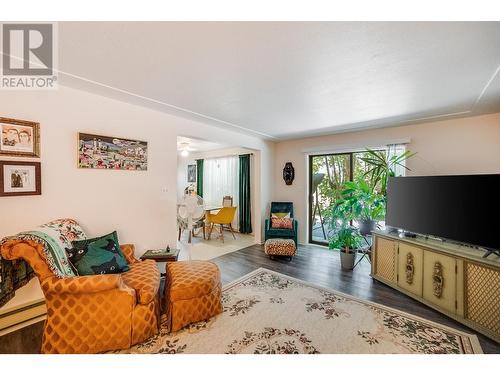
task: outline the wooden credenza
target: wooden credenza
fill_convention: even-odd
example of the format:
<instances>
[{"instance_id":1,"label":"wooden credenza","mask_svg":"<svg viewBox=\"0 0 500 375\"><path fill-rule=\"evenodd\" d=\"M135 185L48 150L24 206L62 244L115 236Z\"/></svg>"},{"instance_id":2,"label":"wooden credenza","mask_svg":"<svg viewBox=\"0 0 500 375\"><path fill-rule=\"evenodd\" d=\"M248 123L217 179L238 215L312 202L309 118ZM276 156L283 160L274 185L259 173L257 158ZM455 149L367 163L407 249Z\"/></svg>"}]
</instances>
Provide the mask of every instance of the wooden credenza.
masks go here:
<instances>
[{"instance_id":1,"label":"wooden credenza","mask_svg":"<svg viewBox=\"0 0 500 375\"><path fill-rule=\"evenodd\" d=\"M441 312L500 343L500 257L494 254L482 259L483 251L466 246L424 238L407 238L377 230L373 234L372 277Z\"/></svg>"}]
</instances>

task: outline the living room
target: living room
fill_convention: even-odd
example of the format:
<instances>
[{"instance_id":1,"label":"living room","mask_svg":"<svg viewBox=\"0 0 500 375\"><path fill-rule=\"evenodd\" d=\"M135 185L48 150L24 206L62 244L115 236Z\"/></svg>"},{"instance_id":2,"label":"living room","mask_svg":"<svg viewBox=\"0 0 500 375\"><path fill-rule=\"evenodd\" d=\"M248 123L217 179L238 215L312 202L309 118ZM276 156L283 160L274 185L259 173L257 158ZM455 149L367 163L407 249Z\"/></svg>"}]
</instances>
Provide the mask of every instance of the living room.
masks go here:
<instances>
[{"instance_id":1,"label":"living room","mask_svg":"<svg viewBox=\"0 0 500 375\"><path fill-rule=\"evenodd\" d=\"M112 365L116 354L356 354L356 360L378 360L376 354L500 354L499 292L500 260L498 240L486 230L496 219L495 191L500 185L500 22L472 20L386 22L356 21L215 22L129 21L58 21L16 22L21 14L14 11L2 23L2 82L0 98L0 354L112 354L101 362ZM465 356L467 365L495 365L495 356ZM345 356L319 360L327 368L338 358L344 367ZM272 366L277 370L287 361L278 355ZM252 366L254 356L238 356ZM305 371L308 358L296 366ZM70 13L57 19L75 19ZM385 355L385 364L397 358ZM50 53L43 52L49 39Z\"/></svg>"}]
</instances>

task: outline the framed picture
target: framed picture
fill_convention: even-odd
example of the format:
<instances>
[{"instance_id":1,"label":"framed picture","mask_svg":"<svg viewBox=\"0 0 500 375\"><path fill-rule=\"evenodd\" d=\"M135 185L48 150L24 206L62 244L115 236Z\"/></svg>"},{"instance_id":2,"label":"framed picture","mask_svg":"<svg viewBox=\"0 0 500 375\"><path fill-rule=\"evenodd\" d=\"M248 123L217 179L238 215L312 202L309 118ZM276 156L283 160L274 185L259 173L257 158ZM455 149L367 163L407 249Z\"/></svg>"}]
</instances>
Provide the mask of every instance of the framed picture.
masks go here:
<instances>
[{"instance_id":1,"label":"framed picture","mask_svg":"<svg viewBox=\"0 0 500 375\"><path fill-rule=\"evenodd\" d=\"M41 195L41 166L40 162L27 162L5 161L0 161L0 196L10 196L33 195Z\"/></svg>"},{"instance_id":2,"label":"framed picture","mask_svg":"<svg viewBox=\"0 0 500 375\"><path fill-rule=\"evenodd\" d=\"M12 119L0 117L0 156L12 156L35 157L39 157L40 155L39 123L21 120Z\"/></svg>"},{"instance_id":3,"label":"framed picture","mask_svg":"<svg viewBox=\"0 0 500 375\"><path fill-rule=\"evenodd\" d=\"M188 165L187 181L191 183L194 182L196 182L196 164L192 164L194 165Z\"/></svg>"},{"instance_id":4,"label":"framed picture","mask_svg":"<svg viewBox=\"0 0 500 375\"><path fill-rule=\"evenodd\" d=\"M114 137L82 133L78 133L78 168L104 169L127 170L147 170L147 142Z\"/></svg>"}]
</instances>

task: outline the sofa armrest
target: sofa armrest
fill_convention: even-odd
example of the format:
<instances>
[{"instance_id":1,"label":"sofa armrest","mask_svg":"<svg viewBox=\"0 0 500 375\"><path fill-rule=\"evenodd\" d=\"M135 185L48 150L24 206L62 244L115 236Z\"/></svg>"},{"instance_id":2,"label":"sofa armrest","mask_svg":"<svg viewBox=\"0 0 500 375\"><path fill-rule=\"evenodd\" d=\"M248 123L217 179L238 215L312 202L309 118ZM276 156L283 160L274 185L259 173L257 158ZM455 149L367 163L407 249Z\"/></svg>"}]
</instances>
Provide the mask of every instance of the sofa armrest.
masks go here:
<instances>
[{"instance_id":1,"label":"sofa armrest","mask_svg":"<svg viewBox=\"0 0 500 375\"><path fill-rule=\"evenodd\" d=\"M36 274L40 280L54 276L54 274L50 269L45 259L43 247L41 244L30 240L11 239L4 242L0 247L0 256L8 260L23 259L29 264Z\"/></svg>"},{"instance_id":2,"label":"sofa armrest","mask_svg":"<svg viewBox=\"0 0 500 375\"><path fill-rule=\"evenodd\" d=\"M128 264L132 264L138 262L139 262L139 260L135 258L135 246L132 244L123 244L125 245L120 245L120 247L125 257Z\"/></svg>"},{"instance_id":3,"label":"sofa armrest","mask_svg":"<svg viewBox=\"0 0 500 375\"><path fill-rule=\"evenodd\" d=\"M55 277L51 277L44 279L41 283L41 287L45 294L57 294L68 293L72 294L95 293L121 288L123 286L121 275L117 274L111 275L95 275L71 277L62 279Z\"/></svg>"}]
</instances>

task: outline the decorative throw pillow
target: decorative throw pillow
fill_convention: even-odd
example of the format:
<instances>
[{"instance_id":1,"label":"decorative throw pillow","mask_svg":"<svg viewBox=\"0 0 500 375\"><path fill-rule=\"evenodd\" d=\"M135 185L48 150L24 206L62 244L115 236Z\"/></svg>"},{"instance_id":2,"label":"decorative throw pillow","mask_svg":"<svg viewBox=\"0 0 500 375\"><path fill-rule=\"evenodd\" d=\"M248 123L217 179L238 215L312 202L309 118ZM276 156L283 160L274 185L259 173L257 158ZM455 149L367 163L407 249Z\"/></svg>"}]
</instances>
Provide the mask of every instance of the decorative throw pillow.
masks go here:
<instances>
[{"instance_id":1,"label":"decorative throw pillow","mask_svg":"<svg viewBox=\"0 0 500 375\"><path fill-rule=\"evenodd\" d=\"M129 267L119 245L116 231L105 236L81 241L73 241L73 249L66 249L69 260L79 275L107 274L124 272L129 270Z\"/></svg>"},{"instance_id":2,"label":"decorative throw pillow","mask_svg":"<svg viewBox=\"0 0 500 375\"><path fill-rule=\"evenodd\" d=\"M112 237L115 242L119 244L117 233L116 231L99 237L93 238L88 238L80 240L71 241L71 249L66 248L66 252L67 252L69 257L71 257L77 255L83 255L83 253L87 251L88 245L91 243L105 238ZM76 251L79 250L83 250L83 252L81 251Z\"/></svg>"},{"instance_id":3,"label":"decorative throw pillow","mask_svg":"<svg viewBox=\"0 0 500 375\"><path fill-rule=\"evenodd\" d=\"M279 217L272 217L271 220L271 227L275 229L293 229L293 219L284 217L283 218Z\"/></svg>"},{"instance_id":4,"label":"decorative throw pillow","mask_svg":"<svg viewBox=\"0 0 500 375\"><path fill-rule=\"evenodd\" d=\"M291 213L289 212L274 212L276 213L272 213L271 216L272 217L286 218L290 218Z\"/></svg>"}]
</instances>

